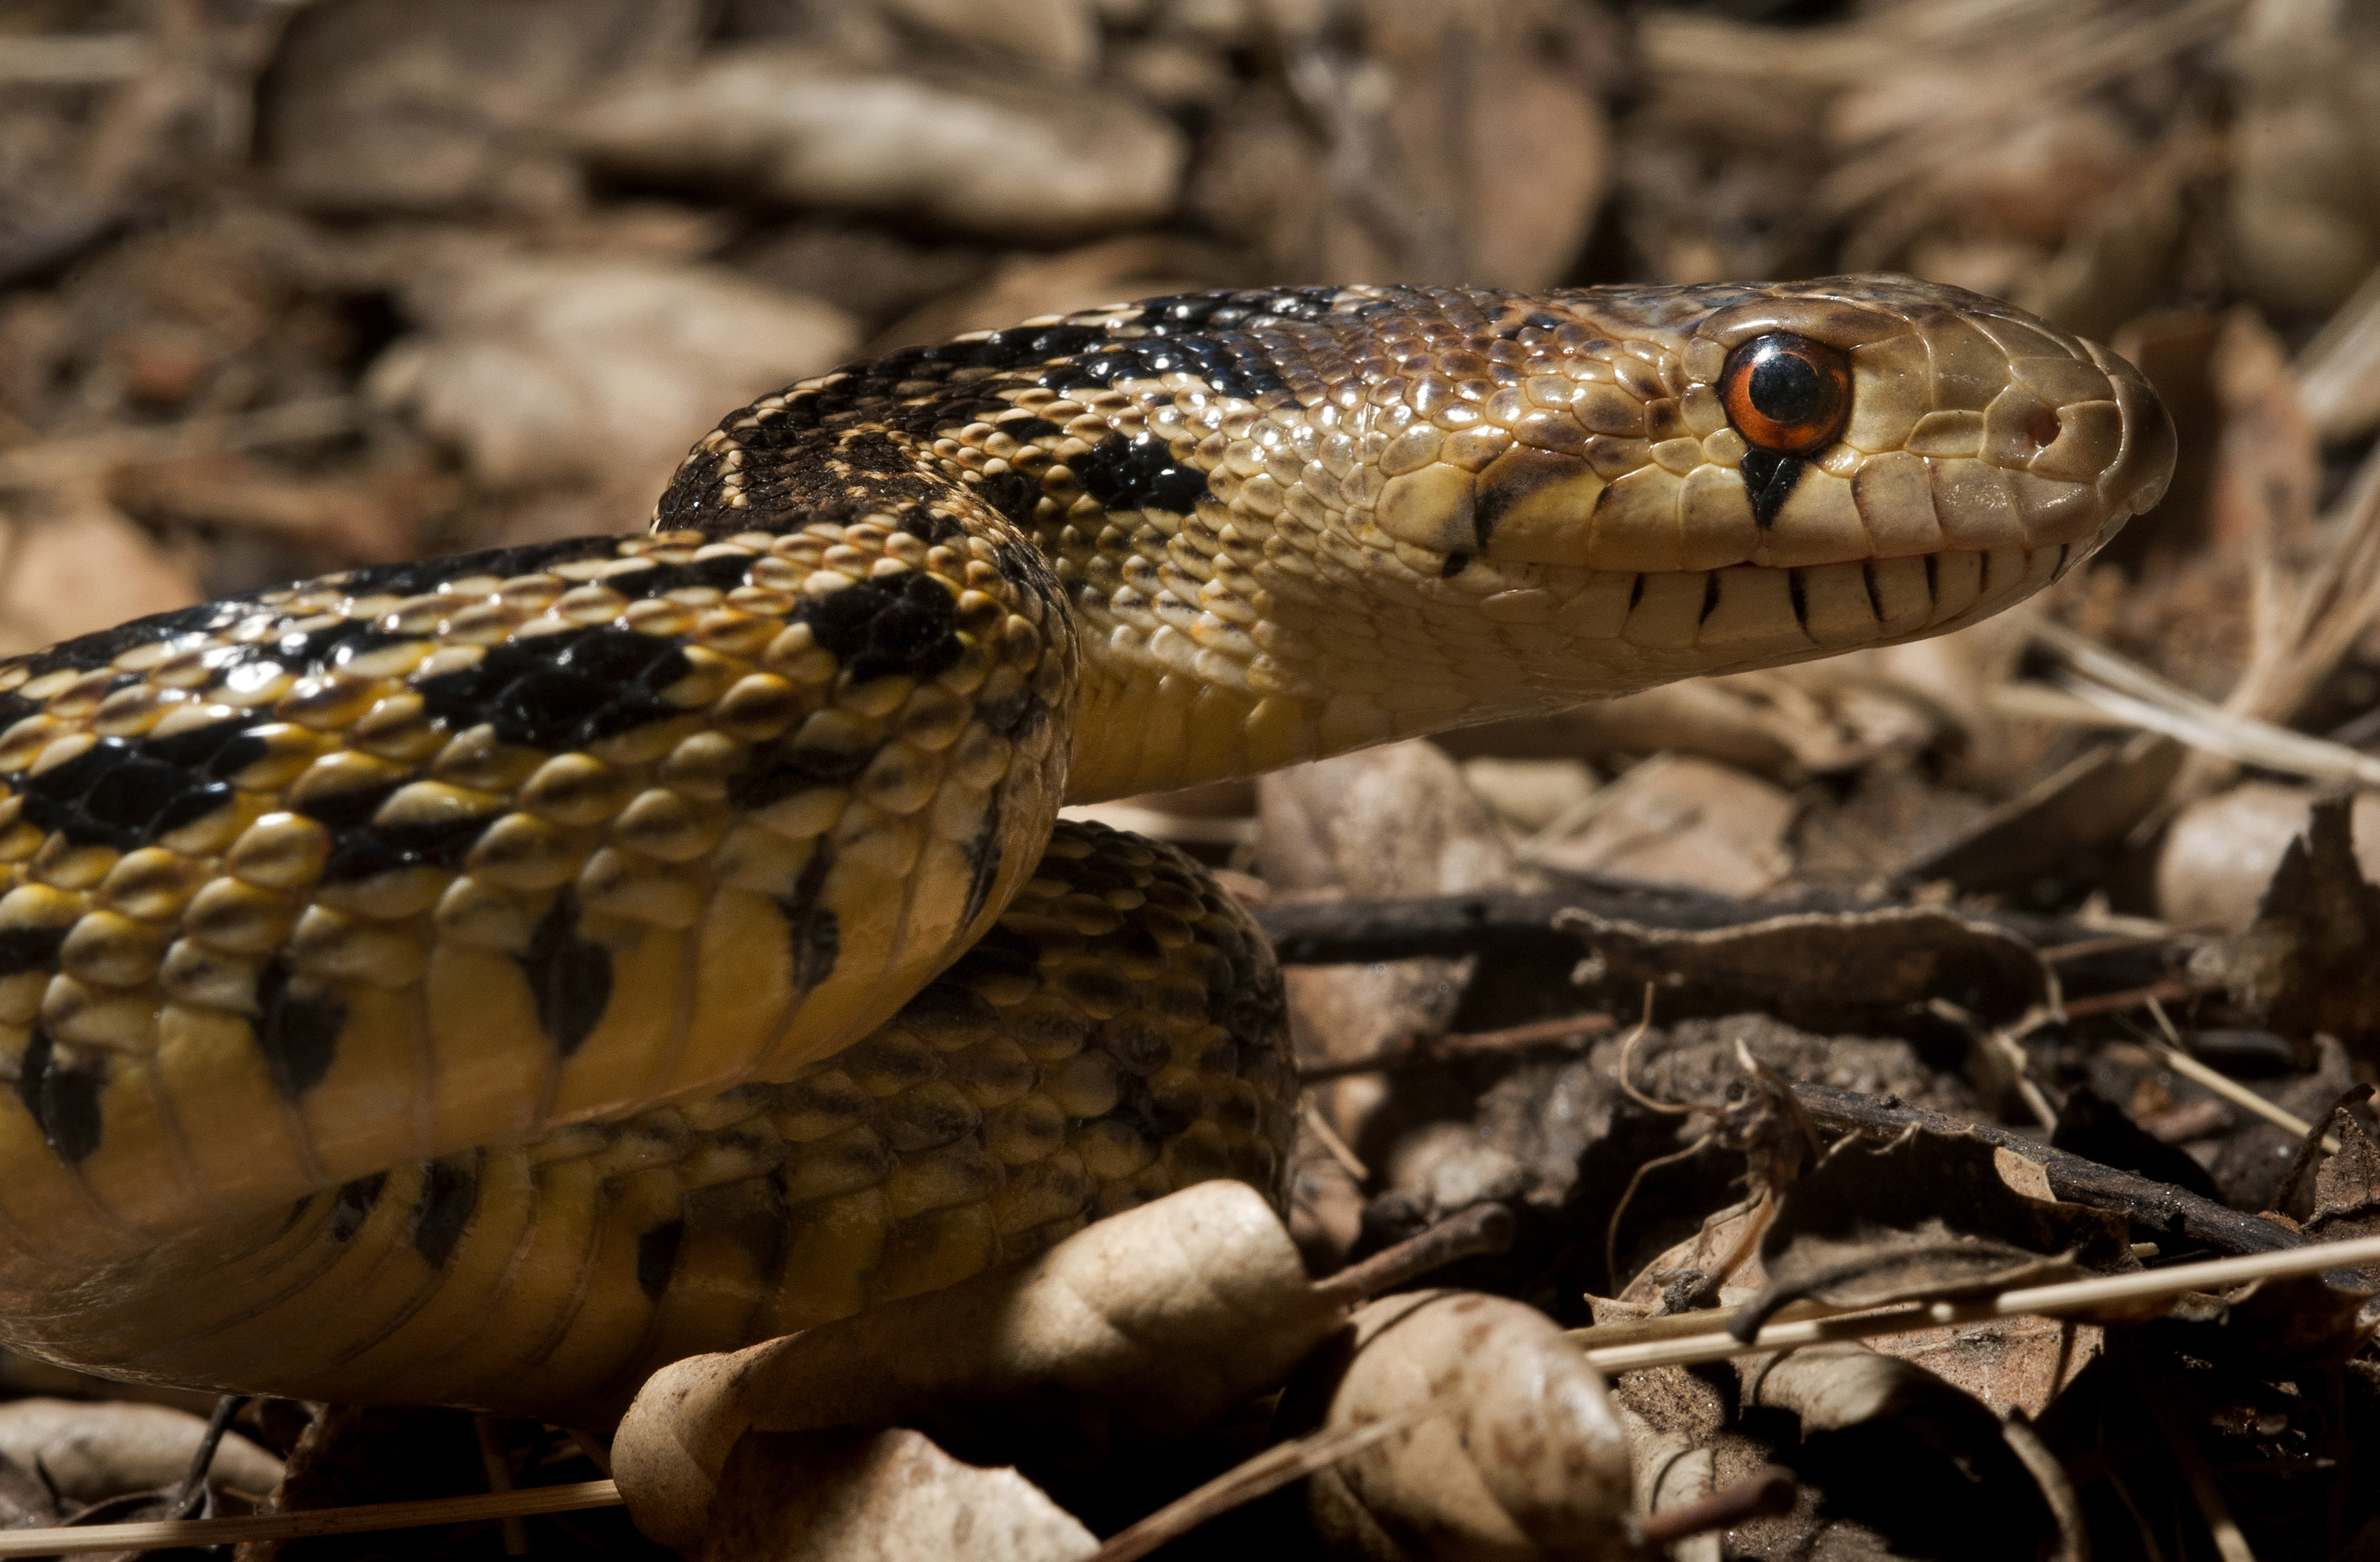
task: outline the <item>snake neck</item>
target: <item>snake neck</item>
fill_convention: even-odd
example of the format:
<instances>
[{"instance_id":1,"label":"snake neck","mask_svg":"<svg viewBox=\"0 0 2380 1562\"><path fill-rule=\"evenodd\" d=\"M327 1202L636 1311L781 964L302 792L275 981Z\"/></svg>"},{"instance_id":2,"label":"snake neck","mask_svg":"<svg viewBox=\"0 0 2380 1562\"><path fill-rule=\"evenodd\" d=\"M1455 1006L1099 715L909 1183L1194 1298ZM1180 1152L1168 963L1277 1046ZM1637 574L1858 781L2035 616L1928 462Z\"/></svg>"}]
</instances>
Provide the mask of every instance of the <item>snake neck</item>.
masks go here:
<instances>
[{"instance_id":1,"label":"snake neck","mask_svg":"<svg viewBox=\"0 0 2380 1562\"><path fill-rule=\"evenodd\" d=\"M1035 539L1065 587L1082 659L1066 802L1081 804L1240 777L1374 745L1564 704L1513 682L1470 677L1430 627L1441 607L1475 595L1449 582L1414 580L1385 593L1376 576L1356 592L1329 584L1315 549L1328 531L1302 539L1222 515L1211 501L1186 516L1150 510L1115 518L1094 541L1071 526L1042 527Z\"/></svg>"},{"instance_id":2,"label":"snake neck","mask_svg":"<svg viewBox=\"0 0 2380 1562\"><path fill-rule=\"evenodd\" d=\"M1184 296L1039 321L835 371L734 414L693 453L656 512L660 525L725 534L860 511L911 537L922 557L957 534L990 551L981 567L1033 575L1030 625L1077 652L1066 801L1078 803L1237 776L1451 727L1562 708L1684 677L1779 664L1956 629L2048 584L2161 492L2173 453L2171 427L2135 369L2095 347L1973 295L1879 275L1767 288L1620 289L1523 296L1471 289L1333 288ZM1730 370L1780 352L1809 380L1803 401Z\"/></svg>"}]
</instances>

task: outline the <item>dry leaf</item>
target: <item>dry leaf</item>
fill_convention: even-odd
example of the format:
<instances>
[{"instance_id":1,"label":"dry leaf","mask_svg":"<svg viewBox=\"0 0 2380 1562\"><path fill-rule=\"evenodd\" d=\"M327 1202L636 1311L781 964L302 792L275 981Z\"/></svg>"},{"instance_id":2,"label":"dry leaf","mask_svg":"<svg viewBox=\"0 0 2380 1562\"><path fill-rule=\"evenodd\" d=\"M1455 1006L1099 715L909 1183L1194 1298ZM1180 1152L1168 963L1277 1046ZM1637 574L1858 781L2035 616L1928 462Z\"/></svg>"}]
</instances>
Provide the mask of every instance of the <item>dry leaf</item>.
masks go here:
<instances>
[{"instance_id":1,"label":"dry leaf","mask_svg":"<svg viewBox=\"0 0 2380 1562\"><path fill-rule=\"evenodd\" d=\"M1908 1447L1928 1448L1952 1467L1949 1482L1980 1494L2001 1493L1989 1500L2000 1505L2037 1481L2009 1447L1999 1419L1974 1398L1916 1364L1851 1341L1735 1361L1743 1410L1781 1410L1798 1416L1803 1436L1865 1429Z\"/></svg>"},{"instance_id":2,"label":"dry leaf","mask_svg":"<svg viewBox=\"0 0 2380 1562\"><path fill-rule=\"evenodd\" d=\"M2107 1271L2134 1268L2122 1217L2053 1200L2040 1167L1973 1136L1930 1133L1913 1128L1886 1146L1854 1137L1839 1142L1814 1169L1786 1189L1776 1218L1760 1241L1764 1291L1730 1319L1730 1331L1747 1341L1777 1308L1808 1295L1838 1307L1867 1307L1900 1301L1974 1294L2078 1277L2080 1267Z\"/></svg>"},{"instance_id":3,"label":"dry leaf","mask_svg":"<svg viewBox=\"0 0 2380 1562\"><path fill-rule=\"evenodd\" d=\"M1878 1352L1912 1362L1967 1393L2001 1417L2015 1409L2036 1421L2074 1379L2105 1351L2105 1330L2100 1326L2069 1320L2026 1316L1984 1321L1880 1337L1866 1342Z\"/></svg>"},{"instance_id":4,"label":"dry leaf","mask_svg":"<svg viewBox=\"0 0 2380 1562\"><path fill-rule=\"evenodd\" d=\"M186 606L197 599L196 583L188 573L164 560L145 535L111 506L93 496L76 495L64 514L39 519L0 514L0 654L12 654L107 627L128 619Z\"/></svg>"},{"instance_id":5,"label":"dry leaf","mask_svg":"<svg viewBox=\"0 0 2380 1562\"><path fill-rule=\"evenodd\" d=\"M2010 800L1988 812L1944 845L1902 867L1902 876L1911 881L1944 880L1973 892L2029 889L2034 880L2069 871L2082 853L2119 841L2161 804L2184 760L2184 748L2171 738L2145 733L2099 743Z\"/></svg>"},{"instance_id":6,"label":"dry leaf","mask_svg":"<svg viewBox=\"0 0 2380 1562\"><path fill-rule=\"evenodd\" d=\"M2312 788L2250 781L2186 806L2167 829L2155 868L2157 916L2178 926L2242 933L2254 922L2258 904L2290 842L2308 829L2312 809L2323 793ZM2366 878L2380 881L2380 793L2363 793L2355 797L2352 820L2356 856Z\"/></svg>"},{"instance_id":7,"label":"dry leaf","mask_svg":"<svg viewBox=\"0 0 2380 1562\"><path fill-rule=\"evenodd\" d=\"M1266 882L1279 897L1378 899L1517 887L1511 853L1494 818L1446 754L1428 743L1407 742L1269 774L1258 781L1261 863ZM1300 1057L1310 1062L1347 1061L1373 1055L1394 1039L1445 1032L1475 963L1470 959L1423 959L1344 967L1289 968L1284 974ZM1390 1089L1382 1075L1362 1075L1331 1082L1315 1094L1333 1129L1351 1144L1362 1139L1367 1118Z\"/></svg>"},{"instance_id":8,"label":"dry leaf","mask_svg":"<svg viewBox=\"0 0 2380 1562\"><path fill-rule=\"evenodd\" d=\"M718 268L665 264L630 258L527 255L473 242L443 254L407 293L407 307L428 329L390 347L370 370L369 388L381 404L407 410L424 430L459 447L480 481L498 487L571 479L618 482L644 497L660 489L686 447L716 421L720 408L832 365L854 346L856 328L841 312L806 298L764 288Z\"/></svg>"},{"instance_id":9,"label":"dry leaf","mask_svg":"<svg viewBox=\"0 0 2380 1562\"><path fill-rule=\"evenodd\" d=\"M1478 757L1462 763L1463 779L1502 818L1519 829L1533 832L1547 829L1593 795L1598 783L1595 773L1584 761L1572 758L1519 758Z\"/></svg>"},{"instance_id":10,"label":"dry leaf","mask_svg":"<svg viewBox=\"0 0 2380 1562\"><path fill-rule=\"evenodd\" d=\"M1396 1295L1366 1304L1285 1391L1276 1430L1295 1434L1314 1426L1346 1427L1381 1420L1427 1399L1436 1413L1316 1476L1309 1483L1309 1511L1324 1539L1347 1555L1378 1559L1478 1559L1617 1556L1623 1554L1632 1481L1629 1442L1603 1383L1549 1318L1516 1302L1469 1292L1432 1291Z\"/></svg>"},{"instance_id":11,"label":"dry leaf","mask_svg":"<svg viewBox=\"0 0 2380 1562\"><path fill-rule=\"evenodd\" d=\"M957 1461L917 1431L843 1429L799 1433L747 1432L730 1453L703 1529L698 1554L703 1562L1071 1562L1099 1548L1093 1534L1012 1468L986 1469Z\"/></svg>"},{"instance_id":12,"label":"dry leaf","mask_svg":"<svg viewBox=\"0 0 2380 1562\"><path fill-rule=\"evenodd\" d=\"M576 205L583 196L578 171L546 132L548 123L609 73L675 56L690 46L702 25L701 8L686 0L528 0L493 7L468 0L353 0L311 9L291 27L276 75L279 90L263 96L279 187L302 204L338 212L411 211L479 204L545 213Z\"/></svg>"},{"instance_id":13,"label":"dry leaf","mask_svg":"<svg viewBox=\"0 0 2380 1562\"><path fill-rule=\"evenodd\" d=\"M208 1424L204 1418L162 1406L107 1401L88 1402L36 1398L0 1404L0 1455L29 1470L41 1470L61 1495L81 1504L176 1483L185 1476ZM220 1443L211 1472L212 1482L253 1493L270 1493L282 1481L283 1462L234 1431Z\"/></svg>"},{"instance_id":14,"label":"dry leaf","mask_svg":"<svg viewBox=\"0 0 2380 1562\"><path fill-rule=\"evenodd\" d=\"M2352 815L2349 799L2336 797L2313 807L2307 831L2289 844L2270 883L2254 924L2237 944L2239 972L2248 1002L2262 1011L2267 1026L2284 1036L2301 1041L2319 1034L2338 1037L2365 1063L2380 1059L2380 969L2372 953L2380 944L2380 887L2365 878L2354 850Z\"/></svg>"},{"instance_id":15,"label":"dry leaf","mask_svg":"<svg viewBox=\"0 0 2380 1562\"><path fill-rule=\"evenodd\" d=\"M681 1551L693 1551L721 1470L744 1432L910 1424L960 1453L1062 1470L1197 1432L1243 1399L1273 1386L1342 1317L1337 1306L1317 1299L1293 1244L1263 1197L1241 1182L1212 1181L1091 1225L1033 1260L735 1353L692 1357L656 1373L629 1409L613 1446L614 1472L639 1529Z\"/></svg>"},{"instance_id":16,"label":"dry leaf","mask_svg":"<svg viewBox=\"0 0 2380 1562\"><path fill-rule=\"evenodd\" d=\"M1687 1506L1709 1497L1717 1482L1714 1452L1699 1439L1682 1431L1658 1429L1623 1403L1619 1409L1630 1441L1635 1513L1639 1516ZM1722 1562L1722 1538L1712 1531L1673 1544L1670 1552L1670 1562Z\"/></svg>"},{"instance_id":17,"label":"dry leaf","mask_svg":"<svg viewBox=\"0 0 2380 1562\"><path fill-rule=\"evenodd\" d=\"M1642 997L1646 983L1658 985L1662 1014L1718 1015L1763 1011L1805 1029L1880 1035L1905 1027L1909 1011L1938 998L1985 1018L2012 1019L2047 997L2047 974L2032 948L2000 928L1931 908L1893 908L1872 912L1793 914L1708 931L1650 927L1572 908L1559 914L1555 925L1575 934L1602 965L1592 976L1607 992Z\"/></svg>"},{"instance_id":18,"label":"dry leaf","mask_svg":"<svg viewBox=\"0 0 2380 1562\"><path fill-rule=\"evenodd\" d=\"M650 179L735 187L739 196L813 208L890 211L972 232L1038 242L1096 234L1150 221L1170 209L1188 147L1172 124L1134 100L1092 86L1038 83L1009 70L962 75L885 72L820 50L760 44L711 51L685 71L648 76L599 93L574 120L569 133L579 150L608 168Z\"/></svg>"},{"instance_id":19,"label":"dry leaf","mask_svg":"<svg viewBox=\"0 0 2380 1562\"><path fill-rule=\"evenodd\" d=\"M1664 756L1640 763L1597 795L1593 815L1564 834L1532 842L1524 856L1538 866L1584 875L1682 887L1739 897L1755 896L1791 871L1792 858L1785 841L1796 810L1792 798L1780 789L1739 771L1701 759Z\"/></svg>"}]
</instances>

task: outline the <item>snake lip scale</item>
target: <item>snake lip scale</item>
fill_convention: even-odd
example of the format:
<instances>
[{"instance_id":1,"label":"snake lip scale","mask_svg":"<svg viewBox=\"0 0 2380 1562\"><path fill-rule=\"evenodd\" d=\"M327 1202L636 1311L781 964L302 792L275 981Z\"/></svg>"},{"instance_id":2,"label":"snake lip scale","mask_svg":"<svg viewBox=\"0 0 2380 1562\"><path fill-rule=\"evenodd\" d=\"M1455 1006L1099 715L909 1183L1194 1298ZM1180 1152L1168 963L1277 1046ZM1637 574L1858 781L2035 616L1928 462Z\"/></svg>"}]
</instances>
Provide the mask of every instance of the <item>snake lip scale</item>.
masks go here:
<instances>
[{"instance_id":1,"label":"snake lip scale","mask_svg":"<svg viewBox=\"0 0 2380 1562\"><path fill-rule=\"evenodd\" d=\"M1059 817L1061 805L1232 775L1705 673L1775 664L1956 629L2048 585L2160 495L2174 460L2173 428L2140 373L2104 349L1977 295L1878 274L1791 284L1550 292L1360 285L1192 294L1036 321L835 370L732 413L686 457L645 536L587 538L340 574L140 621L0 664L0 1339L101 1374L318 1398L461 1404L598 1425L659 1362L789 1332L959 1278L1191 1181L1228 1175L1281 1194L1295 1097L1278 970L1245 914L1173 849Z\"/></svg>"}]
</instances>

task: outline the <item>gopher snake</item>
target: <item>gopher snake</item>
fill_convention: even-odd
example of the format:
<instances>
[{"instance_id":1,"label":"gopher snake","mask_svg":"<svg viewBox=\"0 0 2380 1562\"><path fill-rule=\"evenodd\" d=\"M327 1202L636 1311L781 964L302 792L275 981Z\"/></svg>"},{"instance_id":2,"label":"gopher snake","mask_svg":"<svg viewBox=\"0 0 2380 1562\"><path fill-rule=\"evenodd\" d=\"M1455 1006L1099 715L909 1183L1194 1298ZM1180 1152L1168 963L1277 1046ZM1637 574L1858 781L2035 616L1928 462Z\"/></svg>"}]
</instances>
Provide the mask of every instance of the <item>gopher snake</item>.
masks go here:
<instances>
[{"instance_id":1,"label":"gopher snake","mask_svg":"<svg viewBox=\"0 0 2380 1562\"><path fill-rule=\"evenodd\" d=\"M2160 494L2174 454L2171 426L2137 371L2101 349L1977 296L1881 275L1803 284L1544 293L1365 286L1190 295L1029 322L811 379L730 416L686 457L646 536L579 539L347 573L129 624L0 666L0 1299L9 1344L105 1373L324 1398L446 1402L600 1422L659 1361L783 1333L953 1279L1192 1180L1233 1175L1278 1190L1292 1118L1279 982L1260 938L1201 870L1170 849L1056 818L1061 805L1186 784L1704 673L1773 664L1957 628L2048 584Z\"/></svg>"}]
</instances>

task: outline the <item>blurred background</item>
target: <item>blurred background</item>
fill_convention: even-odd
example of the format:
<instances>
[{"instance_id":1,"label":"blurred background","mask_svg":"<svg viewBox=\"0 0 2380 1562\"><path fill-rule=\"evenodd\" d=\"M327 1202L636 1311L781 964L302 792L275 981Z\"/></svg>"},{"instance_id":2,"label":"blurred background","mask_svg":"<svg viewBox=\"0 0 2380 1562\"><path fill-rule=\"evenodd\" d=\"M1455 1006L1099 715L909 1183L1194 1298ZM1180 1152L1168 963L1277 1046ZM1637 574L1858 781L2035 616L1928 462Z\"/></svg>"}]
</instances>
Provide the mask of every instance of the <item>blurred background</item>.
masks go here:
<instances>
[{"instance_id":1,"label":"blurred background","mask_svg":"<svg viewBox=\"0 0 2380 1562\"><path fill-rule=\"evenodd\" d=\"M0 651L22 649L143 612L351 564L642 525L677 455L726 409L789 380L897 345L1164 290L1318 281L1465 282L1519 288L1902 270L1997 294L2120 348L2154 377L2181 429L2182 466L2167 503L2035 612L1932 645L1666 692L1440 745L1493 822L1501 862L1756 893L1801 883L1946 881L1961 891L2238 926L2315 791L2380 784L2380 484L2369 461L2380 391L2380 6L2350 0L0 0ZM1121 815L1301 891L1324 892L1264 843L1256 790L1138 803ZM2209 808L2203 860L2168 883L2169 860ZM1368 892L1464 887L1437 867ZM1658 757L1662 787L1617 785Z\"/></svg>"}]
</instances>

